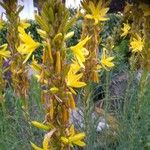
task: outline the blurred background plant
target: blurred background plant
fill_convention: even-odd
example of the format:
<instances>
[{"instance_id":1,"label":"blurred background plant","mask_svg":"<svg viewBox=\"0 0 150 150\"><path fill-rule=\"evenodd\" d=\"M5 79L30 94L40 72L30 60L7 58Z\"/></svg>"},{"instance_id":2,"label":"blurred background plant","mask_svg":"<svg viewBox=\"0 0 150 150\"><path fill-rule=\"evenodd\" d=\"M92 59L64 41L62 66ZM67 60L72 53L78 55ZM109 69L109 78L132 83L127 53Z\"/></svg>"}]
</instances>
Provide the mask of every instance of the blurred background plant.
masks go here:
<instances>
[{"instance_id":1,"label":"blurred background plant","mask_svg":"<svg viewBox=\"0 0 150 150\"><path fill-rule=\"evenodd\" d=\"M31 150L30 140L39 140L36 142L40 142L40 136L42 139L42 132L40 132L36 129L32 127L24 117L24 111L22 108L21 100L17 100L19 99L14 95L13 89L10 87L8 87L6 92L5 95L5 102L4 107L0 106L0 138L1 136L0 145L0 149L2 150L6 150L10 149L14 150L25 149ZM35 119L39 120L43 118L44 112L42 108L42 106L40 98L40 91L41 91L40 87L35 78L32 78L30 84L33 86L30 86L29 99L28 98L29 104L29 112L28 116L29 120L33 120Z\"/></svg>"}]
</instances>

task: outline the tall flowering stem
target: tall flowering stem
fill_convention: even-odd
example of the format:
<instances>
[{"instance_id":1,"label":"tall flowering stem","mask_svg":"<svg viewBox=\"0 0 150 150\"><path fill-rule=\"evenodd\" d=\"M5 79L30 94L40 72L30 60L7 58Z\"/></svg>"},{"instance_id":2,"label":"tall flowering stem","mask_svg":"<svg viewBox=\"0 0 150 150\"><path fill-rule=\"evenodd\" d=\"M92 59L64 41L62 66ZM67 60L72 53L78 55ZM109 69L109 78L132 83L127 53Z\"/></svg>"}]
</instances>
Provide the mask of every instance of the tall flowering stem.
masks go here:
<instances>
[{"instance_id":1,"label":"tall flowering stem","mask_svg":"<svg viewBox=\"0 0 150 150\"><path fill-rule=\"evenodd\" d=\"M126 22L130 21L130 29L128 33L129 35L130 41L130 45L129 47L132 53L130 64L131 64L132 78L129 79L130 83L128 86L125 99L124 112L126 112L128 108L127 107L128 105L126 100L128 99L128 94L130 90L131 84L134 78L134 73L138 70L141 74L139 85L138 100L138 104L136 108L136 114L137 112L136 118L138 122L138 118L140 118L140 114L143 102L143 97L144 97L147 85L148 75L149 75L150 63L149 58L150 60L150 48L149 50L150 44L150 39L149 41L150 35L150 28L149 30L150 22L150 11L149 9L150 5L146 2L142 1L138 1L132 4L127 3L127 4L124 11L124 17Z\"/></svg>"},{"instance_id":2,"label":"tall flowering stem","mask_svg":"<svg viewBox=\"0 0 150 150\"><path fill-rule=\"evenodd\" d=\"M32 121L33 125L41 129L46 129L47 133L44 138L43 143L43 149L64 149L68 150L75 145L81 146L85 146L85 142L81 141L85 136L85 133L76 133L74 127L70 122L70 111L76 108L74 97L75 93L75 88L79 88L87 85L81 81L83 74L79 73L81 68L75 59L70 64L67 58L66 52L73 48L67 48L65 43L67 39L73 36L74 32L67 33L68 30L77 18L77 16L70 20L69 19L69 12L62 3L61 0L47 0L43 5L42 11L40 16L36 16L36 19L41 28L38 31L42 38L43 36L43 50L42 63L40 64L33 58L31 65L32 68L37 72L36 76L41 85L42 89L41 100L44 106L45 112L45 118L43 123L36 121ZM78 45L82 48L85 42L80 41L82 42ZM38 146L34 145L36 144L30 143L35 150ZM47 144L44 142L47 141Z\"/></svg>"},{"instance_id":3,"label":"tall flowering stem","mask_svg":"<svg viewBox=\"0 0 150 150\"><path fill-rule=\"evenodd\" d=\"M94 110L90 111L92 106L92 98L90 97L90 93L92 93L94 87L93 85L100 83L100 74L101 70L109 71L114 65L113 61L114 57L110 57L109 51L112 50L107 48L109 47L113 48L110 45L106 47L101 48L103 52L100 52L100 47L101 41L100 34L103 28L104 22L108 20L107 15L107 13L109 9L106 2L102 0L83 0L82 2L82 6L84 10L83 18L83 22L81 39L83 39L87 36L91 38L89 40L86 44L85 47L89 52L84 63L84 80L87 81L87 85L84 89L83 100L83 105L85 113L84 117L85 121L85 130L87 137L87 141L93 142L93 139L90 139L90 132L89 122L87 122L91 119L93 111ZM89 147L91 144L86 143L88 144L88 148L88 149L92 149L92 147Z\"/></svg>"},{"instance_id":4,"label":"tall flowering stem","mask_svg":"<svg viewBox=\"0 0 150 150\"><path fill-rule=\"evenodd\" d=\"M85 71L84 76L86 81L98 83L99 81L99 74L98 72L100 68L99 57L98 59L99 49L100 39L99 35L102 29L102 25L99 24L109 19L106 16L106 14L109 9L104 7L102 1L94 1L86 0L82 2L82 5L85 11L83 25L82 30L82 34L81 39L84 39L87 35L90 37L91 37L87 44L86 45L86 49L90 50L89 51L89 54L86 62L85 63ZM100 12L102 11L103 13Z\"/></svg>"},{"instance_id":5,"label":"tall flowering stem","mask_svg":"<svg viewBox=\"0 0 150 150\"><path fill-rule=\"evenodd\" d=\"M130 21L130 29L128 32L130 39L130 49L134 57L136 58L137 64L135 69L140 69L147 72L148 71L149 71L150 62L149 61L150 56L149 54L150 48L149 50L150 42L149 40L150 36L150 32L149 28L150 22L150 13L149 9L148 9L150 5L145 2L139 2L141 1L132 4L128 4L128 2L126 8L125 6L124 14L125 18L124 16L126 22ZM132 23L131 21L132 19Z\"/></svg>"},{"instance_id":6,"label":"tall flowering stem","mask_svg":"<svg viewBox=\"0 0 150 150\"><path fill-rule=\"evenodd\" d=\"M15 15L15 13L17 9L17 1L13 0L11 1L7 0L9 1L5 1L7 2L5 3L0 2L0 5L4 8L6 12L6 16L8 20L8 29L7 40L9 44L9 47L8 45L10 52L11 50L11 52L13 56L16 50L16 47L15 47L18 43L19 42L18 39L18 35L17 31L18 23L19 19L18 21L18 15L20 14ZM1 69L3 66L4 60L3 62L1 57ZM5 88L4 82L0 85L3 85L3 88ZM2 73L1 76L2 77L3 77Z\"/></svg>"},{"instance_id":7,"label":"tall flowering stem","mask_svg":"<svg viewBox=\"0 0 150 150\"><path fill-rule=\"evenodd\" d=\"M27 64L23 63L24 57L18 52L18 48L22 43L19 33L19 28L23 27L23 30L28 27L28 24L25 23L20 21L19 15L23 8L22 6L18 6L17 4L17 0L8 0L4 3L0 2L0 5L4 8L6 12L7 24L8 29L7 32L7 36L8 48L11 53L10 62L10 66L12 85L16 95L18 98L23 100L23 108L27 109L27 101L29 85L29 81L28 81L26 65ZM23 48L26 49L26 47Z\"/></svg>"}]
</instances>

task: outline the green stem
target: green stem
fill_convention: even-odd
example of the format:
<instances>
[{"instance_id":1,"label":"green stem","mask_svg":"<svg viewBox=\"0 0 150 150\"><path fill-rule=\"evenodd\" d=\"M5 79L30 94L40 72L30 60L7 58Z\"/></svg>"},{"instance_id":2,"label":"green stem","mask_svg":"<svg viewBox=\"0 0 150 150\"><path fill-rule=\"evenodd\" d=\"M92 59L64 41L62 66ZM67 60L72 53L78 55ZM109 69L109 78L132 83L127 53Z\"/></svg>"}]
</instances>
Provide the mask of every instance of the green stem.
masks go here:
<instances>
[{"instance_id":1,"label":"green stem","mask_svg":"<svg viewBox=\"0 0 150 150\"><path fill-rule=\"evenodd\" d=\"M110 103L109 98L110 100L109 93L109 72L106 72L106 80L105 93L105 104L106 108L105 106L105 112L108 112L109 108L109 103L110 105L109 101Z\"/></svg>"},{"instance_id":2,"label":"green stem","mask_svg":"<svg viewBox=\"0 0 150 150\"><path fill-rule=\"evenodd\" d=\"M129 93L131 92L131 88L133 80L135 76L134 77L134 72L135 68L136 60L134 56L134 54L131 58L131 61L132 65L131 63L131 68L128 74L128 82L125 95L124 101L123 112L126 117L125 113L126 115L127 113L126 114L127 111L130 97L129 96L130 94Z\"/></svg>"},{"instance_id":3,"label":"green stem","mask_svg":"<svg viewBox=\"0 0 150 150\"><path fill-rule=\"evenodd\" d=\"M139 84L140 88L140 92L138 94L137 107L136 111L137 109L137 119L140 114L142 104L144 97L144 96L146 89L148 75L148 71L147 70L143 70L143 72L140 79L140 86Z\"/></svg>"}]
</instances>

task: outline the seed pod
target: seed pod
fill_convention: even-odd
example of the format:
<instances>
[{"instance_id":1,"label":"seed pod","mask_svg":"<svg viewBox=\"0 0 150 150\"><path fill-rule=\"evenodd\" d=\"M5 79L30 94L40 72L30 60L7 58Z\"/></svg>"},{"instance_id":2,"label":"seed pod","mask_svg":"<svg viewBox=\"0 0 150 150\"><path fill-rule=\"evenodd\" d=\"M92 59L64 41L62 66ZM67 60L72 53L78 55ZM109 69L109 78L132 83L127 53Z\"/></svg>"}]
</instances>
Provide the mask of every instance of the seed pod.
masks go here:
<instances>
[{"instance_id":1,"label":"seed pod","mask_svg":"<svg viewBox=\"0 0 150 150\"><path fill-rule=\"evenodd\" d=\"M93 82L98 83L99 83L99 81L98 72L94 71L93 72Z\"/></svg>"},{"instance_id":2,"label":"seed pod","mask_svg":"<svg viewBox=\"0 0 150 150\"><path fill-rule=\"evenodd\" d=\"M69 106L71 109L75 109L76 107L75 101L71 92L68 92L69 100Z\"/></svg>"},{"instance_id":3,"label":"seed pod","mask_svg":"<svg viewBox=\"0 0 150 150\"><path fill-rule=\"evenodd\" d=\"M48 43L47 46L48 54L50 59L50 63L53 64L53 60L52 53L51 46L49 42L46 43Z\"/></svg>"},{"instance_id":4,"label":"seed pod","mask_svg":"<svg viewBox=\"0 0 150 150\"><path fill-rule=\"evenodd\" d=\"M54 100L50 99L50 107L49 114L52 121L54 114L54 106L53 101Z\"/></svg>"},{"instance_id":5,"label":"seed pod","mask_svg":"<svg viewBox=\"0 0 150 150\"><path fill-rule=\"evenodd\" d=\"M61 60L60 51L57 51L56 54L56 64L55 69L56 73L60 74L61 70Z\"/></svg>"},{"instance_id":6,"label":"seed pod","mask_svg":"<svg viewBox=\"0 0 150 150\"><path fill-rule=\"evenodd\" d=\"M66 124L68 122L69 118L69 114L67 113L69 113L64 105L63 107L62 105L62 116L64 124Z\"/></svg>"}]
</instances>

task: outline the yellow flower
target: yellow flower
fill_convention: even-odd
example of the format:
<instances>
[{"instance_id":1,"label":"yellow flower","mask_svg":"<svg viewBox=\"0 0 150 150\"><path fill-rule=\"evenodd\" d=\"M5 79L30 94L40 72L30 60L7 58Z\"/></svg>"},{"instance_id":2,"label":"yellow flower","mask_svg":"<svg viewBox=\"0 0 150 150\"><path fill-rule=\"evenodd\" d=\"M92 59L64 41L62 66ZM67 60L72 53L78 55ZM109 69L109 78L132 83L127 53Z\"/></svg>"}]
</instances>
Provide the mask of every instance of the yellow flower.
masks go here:
<instances>
[{"instance_id":1,"label":"yellow flower","mask_svg":"<svg viewBox=\"0 0 150 150\"><path fill-rule=\"evenodd\" d=\"M9 50L5 50L7 49L7 44L2 44L4 45L0 46L0 57L4 58L5 60L10 57L11 52Z\"/></svg>"},{"instance_id":2,"label":"yellow flower","mask_svg":"<svg viewBox=\"0 0 150 150\"><path fill-rule=\"evenodd\" d=\"M108 70L113 67L114 67L114 63L111 61L115 58L113 57L106 57L106 50L104 47L101 60L101 64L104 69Z\"/></svg>"},{"instance_id":3,"label":"yellow flower","mask_svg":"<svg viewBox=\"0 0 150 150\"><path fill-rule=\"evenodd\" d=\"M78 81L82 78L83 74L84 73L78 73L78 72L80 69L80 67L78 63L76 62L75 62L72 64L71 65L66 78L67 86L70 87L78 88L82 87L86 85L85 82Z\"/></svg>"},{"instance_id":4,"label":"yellow flower","mask_svg":"<svg viewBox=\"0 0 150 150\"><path fill-rule=\"evenodd\" d=\"M64 144L69 145L72 147L74 146L72 145L77 145L81 147L84 147L86 144L82 141L80 140L83 140L85 137L85 133L81 133L75 134L74 127L73 125L72 125L69 130L69 136L67 137L61 137L61 140Z\"/></svg>"},{"instance_id":5,"label":"yellow flower","mask_svg":"<svg viewBox=\"0 0 150 150\"><path fill-rule=\"evenodd\" d=\"M130 47L131 45L132 52L141 52L143 48L144 44L144 43L141 37L140 37L137 33L135 38L132 38L131 42L130 43Z\"/></svg>"},{"instance_id":6,"label":"yellow flower","mask_svg":"<svg viewBox=\"0 0 150 150\"><path fill-rule=\"evenodd\" d=\"M124 27L122 28L121 29L123 33L120 35L126 37L128 35L129 31L131 28L129 24L127 23L128 24L123 23Z\"/></svg>"},{"instance_id":7,"label":"yellow flower","mask_svg":"<svg viewBox=\"0 0 150 150\"><path fill-rule=\"evenodd\" d=\"M17 49L20 54L25 55L26 55L26 57L23 63L26 63L29 58L34 51L36 49L41 45L39 43L34 41L28 34L26 34L23 28L19 27L19 36L22 42L22 44L17 48L19 49Z\"/></svg>"},{"instance_id":8,"label":"yellow flower","mask_svg":"<svg viewBox=\"0 0 150 150\"><path fill-rule=\"evenodd\" d=\"M89 4L89 9L91 10L91 14L87 14L85 17L89 19L94 19L95 21L94 25L96 25L100 22L98 21L105 21L109 19L105 17L107 12L108 12L109 8L104 8L102 5L102 1L99 1L98 5L96 7L93 2L90 1Z\"/></svg>"},{"instance_id":9,"label":"yellow flower","mask_svg":"<svg viewBox=\"0 0 150 150\"><path fill-rule=\"evenodd\" d=\"M74 54L77 60L81 67L85 68L85 67L83 63L85 62L86 58L85 58L89 53L87 49L85 48L84 47L84 46L90 38L87 36L84 40L80 41L77 45L70 47Z\"/></svg>"}]
</instances>

